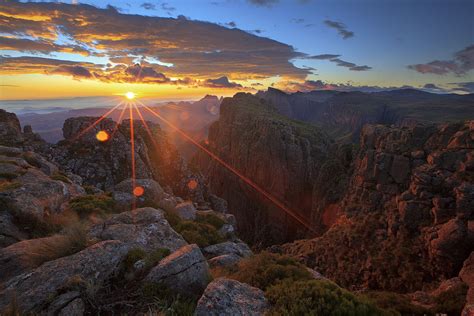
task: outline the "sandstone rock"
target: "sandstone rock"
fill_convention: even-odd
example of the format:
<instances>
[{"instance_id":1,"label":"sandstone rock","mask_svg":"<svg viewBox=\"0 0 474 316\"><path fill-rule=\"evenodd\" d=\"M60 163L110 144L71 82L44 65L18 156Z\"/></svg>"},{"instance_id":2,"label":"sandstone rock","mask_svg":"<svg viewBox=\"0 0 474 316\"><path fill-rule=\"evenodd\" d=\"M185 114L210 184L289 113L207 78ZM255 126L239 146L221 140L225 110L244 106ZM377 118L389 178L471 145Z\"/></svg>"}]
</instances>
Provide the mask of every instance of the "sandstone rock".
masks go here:
<instances>
[{"instance_id":1,"label":"sandstone rock","mask_svg":"<svg viewBox=\"0 0 474 316\"><path fill-rule=\"evenodd\" d=\"M135 200L137 206L141 206L151 202L157 204L164 196L164 192L159 183L151 179L135 179L135 187L139 187L143 188L143 194L139 196L135 196L133 193L134 188L132 179L128 179L121 182L114 187L113 198L117 202L119 206L125 209L129 209L131 204Z\"/></svg>"},{"instance_id":2,"label":"sandstone rock","mask_svg":"<svg viewBox=\"0 0 474 316\"><path fill-rule=\"evenodd\" d=\"M64 287L71 278L77 276L86 282L90 282L93 284L99 284L103 282L116 272L122 260L127 253L129 249L127 245L119 241L104 241L89 247L73 255L45 263L31 272L14 277L5 283L4 287L0 293L0 310L4 309L9 303L13 295L16 295L19 306L23 313L38 313L57 295L59 290Z\"/></svg>"},{"instance_id":3,"label":"sandstone rock","mask_svg":"<svg viewBox=\"0 0 474 316\"><path fill-rule=\"evenodd\" d=\"M469 286L469 289L466 298L467 304L465 305L470 305L470 304L474 305L474 250L470 255L464 262L463 266L460 272L459 271L459 276L462 280L464 282Z\"/></svg>"},{"instance_id":4,"label":"sandstone rock","mask_svg":"<svg viewBox=\"0 0 474 316\"><path fill-rule=\"evenodd\" d=\"M91 228L89 235L102 240L119 240L133 247L140 247L148 251L160 248L166 248L174 251L187 244L185 240L179 234L174 231L164 217L163 211L154 209L149 207L145 207L114 215L102 223L98 224Z\"/></svg>"},{"instance_id":5,"label":"sandstone rock","mask_svg":"<svg viewBox=\"0 0 474 316\"><path fill-rule=\"evenodd\" d=\"M153 268L146 277L144 281L164 284L172 290L187 296L191 294L201 294L206 287L210 279L209 268L206 260L197 245L193 244L184 246L174 252L160 261L158 265Z\"/></svg>"},{"instance_id":6,"label":"sandstone rock","mask_svg":"<svg viewBox=\"0 0 474 316\"><path fill-rule=\"evenodd\" d=\"M450 262L451 265L457 266L461 265L469 250L466 246L468 240L467 221L455 218L442 225L437 232L437 237L430 242L431 251L431 255L438 257L445 262Z\"/></svg>"},{"instance_id":7,"label":"sandstone rock","mask_svg":"<svg viewBox=\"0 0 474 316\"><path fill-rule=\"evenodd\" d=\"M232 266L238 263L242 258L242 257L234 253L229 253L231 254L226 254L214 257L208 260L208 262L211 268L218 267L225 267Z\"/></svg>"},{"instance_id":8,"label":"sandstone rock","mask_svg":"<svg viewBox=\"0 0 474 316\"><path fill-rule=\"evenodd\" d=\"M203 252L206 256L213 257L219 256L227 254L235 254L241 257L248 257L254 254L250 249L247 244L239 240L235 241L237 242L228 241L218 244L208 246L203 249Z\"/></svg>"},{"instance_id":9,"label":"sandstone rock","mask_svg":"<svg viewBox=\"0 0 474 316\"><path fill-rule=\"evenodd\" d=\"M410 171L410 163L409 159L405 157L400 155L396 155L393 159L391 167L390 173L392 177L395 181L397 183L403 183L406 179Z\"/></svg>"},{"instance_id":10,"label":"sandstone rock","mask_svg":"<svg viewBox=\"0 0 474 316\"><path fill-rule=\"evenodd\" d=\"M187 201L176 205L175 210L179 217L180 217L185 220L193 220L196 218L196 214L197 210L196 209L191 201Z\"/></svg>"},{"instance_id":11,"label":"sandstone rock","mask_svg":"<svg viewBox=\"0 0 474 316\"><path fill-rule=\"evenodd\" d=\"M239 315L243 316L258 315L264 315L269 308L269 304L265 298L264 294L261 290L246 284L233 280L223 278L219 278L211 282L207 287L204 293L198 302L195 313L196 316L214 315L218 316L223 315Z\"/></svg>"}]
</instances>

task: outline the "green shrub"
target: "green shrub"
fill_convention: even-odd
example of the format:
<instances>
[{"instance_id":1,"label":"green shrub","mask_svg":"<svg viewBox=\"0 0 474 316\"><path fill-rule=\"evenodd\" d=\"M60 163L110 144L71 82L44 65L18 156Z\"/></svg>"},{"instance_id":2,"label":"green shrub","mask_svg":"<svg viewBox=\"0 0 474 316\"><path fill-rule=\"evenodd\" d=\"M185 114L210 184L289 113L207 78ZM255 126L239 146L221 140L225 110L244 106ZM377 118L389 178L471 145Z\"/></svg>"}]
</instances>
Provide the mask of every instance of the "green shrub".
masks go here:
<instances>
[{"instance_id":1,"label":"green shrub","mask_svg":"<svg viewBox=\"0 0 474 316\"><path fill-rule=\"evenodd\" d=\"M462 309L466 302L466 297L468 286L464 283L462 283L456 286L455 286L449 290L442 293L435 298L436 306L434 309L434 313L445 314L450 316L461 315Z\"/></svg>"},{"instance_id":2,"label":"green shrub","mask_svg":"<svg viewBox=\"0 0 474 316\"><path fill-rule=\"evenodd\" d=\"M216 228L209 224L191 221L181 221L174 227L176 231L182 235L185 240L189 243L194 243L201 247L205 247L210 245L219 243L225 241L219 234Z\"/></svg>"},{"instance_id":3,"label":"green shrub","mask_svg":"<svg viewBox=\"0 0 474 316\"><path fill-rule=\"evenodd\" d=\"M146 268L150 268L154 266L171 253L172 252L168 249L164 248L159 248L146 255L145 260L145 264Z\"/></svg>"},{"instance_id":4,"label":"green shrub","mask_svg":"<svg viewBox=\"0 0 474 316\"><path fill-rule=\"evenodd\" d=\"M397 314L381 310L371 303L354 295L348 291L341 288L329 281L320 280L299 281L295 282L287 280L269 288L265 294L272 306L269 315L352 315L356 316L381 315L397 315Z\"/></svg>"},{"instance_id":5,"label":"green shrub","mask_svg":"<svg viewBox=\"0 0 474 316\"><path fill-rule=\"evenodd\" d=\"M246 283L264 290L285 280L297 281L302 280L310 280L312 277L309 271L301 264L292 258L286 256L265 252L240 261L237 267L238 271L232 274L230 277L242 282Z\"/></svg>"},{"instance_id":6,"label":"green shrub","mask_svg":"<svg viewBox=\"0 0 474 316\"><path fill-rule=\"evenodd\" d=\"M142 295L148 300L152 300L152 304L150 305L148 313L145 315L156 315L179 316L189 316L193 315L197 302L198 298L193 296L185 298L178 294L174 293L163 284L151 283L145 283L142 288Z\"/></svg>"},{"instance_id":7,"label":"green shrub","mask_svg":"<svg viewBox=\"0 0 474 316\"><path fill-rule=\"evenodd\" d=\"M131 249L127 254L123 262L123 266L126 273L131 272L134 264L141 259L145 260L145 271L147 271L154 266L171 253L169 249L163 248L159 248L148 253L142 248L137 247Z\"/></svg>"},{"instance_id":8,"label":"green shrub","mask_svg":"<svg viewBox=\"0 0 474 316\"><path fill-rule=\"evenodd\" d=\"M427 309L417 305L412 304L410 300L405 296L401 294L390 292L374 291L362 294L364 298L365 297L381 308L394 310L398 312L403 315L431 315Z\"/></svg>"},{"instance_id":9,"label":"green shrub","mask_svg":"<svg viewBox=\"0 0 474 316\"><path fill-rule=\"evenodd\" d=\"M224 220L215 214L210 213L208 214L198 214L196 220L197 222L210 224L211 225L217 229L219 229L226 223L225 220Z\"/></svg>"},{"instance_id":10,"label":"green shrub","mask_svg":"<svg viewBox=\"0 0 474 316\"><path fill-rule=\"evenodd\" d=\"M138 248L134 248L130 249L123 261L123 265L126 270L131 270L133 267L134 263L145 258L146 254L146 252L141 248L136 247Z\"/></svg>"},{"instance_id":11,"label":"green shrub","mask_svg":"<svg viewBox=\"0 0 474 316\"><path fill-rule=\"evenodd\" d=\"M64 174L60 172L57 172L50 176L50 177L52 180L56 180L61 181L68 184L71 184L71 180Z\"/></svg>"},{"instance_id":12,"label":"green shrub","mask_svg":"<svg viewBox=\"0 0 474 316\"><path fill-rule=\"evenodd\" d=\"M69 206L71 210L75 211L81 218L87 217L93 214L96 214L100 216L104 216L113 212L115 208L115 201L110 196L105 194L99 195L86 195L77 197L73 199L69 202Z\"/></svg>"}]
</instances>

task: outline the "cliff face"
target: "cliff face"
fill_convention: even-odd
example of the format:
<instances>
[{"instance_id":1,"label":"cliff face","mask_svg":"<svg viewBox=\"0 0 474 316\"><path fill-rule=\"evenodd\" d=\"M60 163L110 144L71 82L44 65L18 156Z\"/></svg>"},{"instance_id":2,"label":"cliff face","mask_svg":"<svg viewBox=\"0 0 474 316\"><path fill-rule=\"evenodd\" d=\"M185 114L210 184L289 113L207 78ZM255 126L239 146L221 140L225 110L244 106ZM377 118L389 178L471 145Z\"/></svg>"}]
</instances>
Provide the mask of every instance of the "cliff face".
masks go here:
<instances>
[{"instance_id":1,"label":"cliff face","mask_svg":"<svg viewBox=\"0 0 474 316\"><path fill-rule=\"evenodd\" d=\"M354 163L354 169L348 189L338 206L343 212L331 229L319 238L283 245L284 251L305 260L325 275L343 285L359 288L405 291L420 290L424 285L457 275L465 260L474 249L474 121L463 123L448 124L436 127L395 128L378 125L364 127L361 134L361 146Z\"/></svg>"},{"instance_id":2,"label":"cliff face","mask_svg":"<svg viewBox=\"0 0 474 316\"><path fill-rule=\"evenodd\" d=\"M281 115L271 106L257 97L242 93L226 99L222 102L220 119L210 127L208 145L209 150L294 210L306 218L310 219L314 207L313 193L322 163L327 158L331 145L329 138L317 128L287 118ZM216 162L201 153L197 159L209 182L210 190L228 201L230 210L238 219L240 230L248 239L262 243L280 242L297 236L303 230L290 219L284 212L273 205L261 195L236 176L232 174Z\"/></svg>"}]
</instances>

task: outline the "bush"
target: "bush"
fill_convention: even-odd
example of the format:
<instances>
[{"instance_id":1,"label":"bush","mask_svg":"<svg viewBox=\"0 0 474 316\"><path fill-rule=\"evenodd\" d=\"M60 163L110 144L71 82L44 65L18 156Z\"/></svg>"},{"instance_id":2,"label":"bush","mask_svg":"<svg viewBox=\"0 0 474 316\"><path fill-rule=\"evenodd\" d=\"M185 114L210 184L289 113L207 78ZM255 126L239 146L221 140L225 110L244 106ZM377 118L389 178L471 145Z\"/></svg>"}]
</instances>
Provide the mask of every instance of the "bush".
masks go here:
<instances>
[{"instance_id":1,"label":"bush","mask_svg":"<svg viewBox=\"0 0 474 316\"><path fill-rule=\"evenodd\" d=\"M22 186L19 182L15 181L0 181L0 192L5 192L7 191L14 190L21 187Z\"/></svg>"},{"instance_id":2,"label":"bush","mask_svg":"<svg viewBox=\"0 0 474 316\"><path fill-rule=\"evenodd\" d=\"M436 306L434 310L435 313L446 314L450 316L461 315L463 307L466 303L466 297L468 286L464 283L462 283L456 286L455 286L449 290L442 293L435 298Z\"/></svg>"},{"instance_id":3,"label":"bush","mask_svg":"<svg viewBox=\"0 0 474 316\"><path fill-rule=\"evenodd\" d=\"M182 235L185 240L189 243L194 243L201 247L205 247L210 245L219 243L225 241L219 234L216 228L209 224L191 221L181 221L174 227L176 231Z\"/></svg>"},{"instance_id":4,"label":"bush","mask_svg":"<svg viewBox=\"0 0 474 316\"><path fill-rule=\"evenodd\" d=\"M145 271L147 271L154 266L171 253L170 249L163 248L159 248L148 253L144 249L136 247L138 248L132 248L127 254L123 262L123 266L126 273L133 271L133 266L137 261L141 260L145 260Z\"/></svg>"},{"instance_id":5,"label":"bush","mask_svg":"<svg viewBox=\"0 0 474 316\"><path fill-rule=\"evenodd\" d=\"M101 216L114 212L115 206L115 201L110 196L105 194L99 195L86 195L77 197L73 199L69 202L69 206L71 210L75 211L81 218L85 218L93 214Z\"/></svg>"},{"instance_id":6,"label":"bush","mask_svg":"<svg viewBox=\"0 0 474 316\"><path fill-rule=\"evenodd\" d=\"M71 255L82 250L88 246L87 233L85 227L79 224L66 228L64 234L59 234L46 238L42 239L40 243L31 244L31 246L28 250L28 258L24 258L30 266L38 266L45 262Z\"/></svg>"},{"instance_id":7,"label":"bush","mask_svg":"<svg viewBox=\"0 0 474 316\"><path fill-rule=\"evenodd\" d=\"M135 263L140 260L144 259L146 255L146 252L141 248L131 248L124 259L123 264L124 268L128 271L132 269L134 264Z\"/></svg>"},{"instance_id":8,"label":"bush","mask_svg":"<svg viewBox=\"0 0 474 316\"><path fill-rule=\"evenodd\" d=\"M396 311L403 315L428 315L430 314L427 309L417 305L412 304L408 298L401 294L390 292L378 292L375 291L366 293L362 295L381 308L392 310Z\"/></svg>"},{"instance_id":9,"label":"bush","mask_svg":"<svg viewBox=\"0 0 474 316\"><path fill-rule=\"evenodd\" d=\"M152 300L153 302L150 307L148 312L144 315L158 315L181 316L189 316L194 315L194 311L197 303L197 297L189 297L183 298L181 295L174 293L163 284L151 283L145 283L142 288L142 295L148 300Z\"/></svg>"},{"instance_id":10,"label":"bush","mask_svg":"<svg viewBox=\"0 0 474 316\"><path fill-rule=\"evenodd\" d=\"M208 214L198 214L195 222L206 223L210 225L211 225L217 229L219 229L227 222L215 214L210 213Z\"/></svg>"},{"instance_id":11,"label":"bush","mask_svg":"<svg viewBox=\"0 0 474 316\"><path fill-rule=\"evenodd\" d=\"M237 280L265 290L269 287L286 280L296 281L303 280L310 280L312 277L307 268L292 258L286 256L265 252L240 261L237 267L238 271L230 275L230 277Z\"/></svg>"},{"instance_id":12,"label":"bush","mask_svg":"<svg viewBox=\"0 0 474 316\"><path fill-rule=\"evenodd\" d=\"M353 316L362 315L395 315L397 314L381 310L371 303L363 299L357 297L348 291L341 288L332 282L321 280L300 281L294 282L287 280L269 288L266 292L266 297L273 306L268 315L355 315Z\"/></svg>"}]
</instances>

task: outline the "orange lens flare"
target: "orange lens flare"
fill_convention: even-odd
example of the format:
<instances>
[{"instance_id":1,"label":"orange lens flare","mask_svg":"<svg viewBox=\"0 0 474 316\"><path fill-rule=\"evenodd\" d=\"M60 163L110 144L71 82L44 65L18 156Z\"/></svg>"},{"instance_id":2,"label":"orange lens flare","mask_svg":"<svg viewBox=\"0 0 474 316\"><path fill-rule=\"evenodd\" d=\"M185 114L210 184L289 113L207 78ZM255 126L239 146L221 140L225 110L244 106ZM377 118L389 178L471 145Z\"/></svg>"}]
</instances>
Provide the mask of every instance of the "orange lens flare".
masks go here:
<instances>
[{"instance_id":1,"label":"orange lens flare","mask_svg":"<svg viewBox=\"0 0 474 316\"><path fill-rule=\"evenodd\" d=\"M102 130L100 131L96 134L96 139L101 142L105 142L105 141L109 140L109 134L105 131Z\"/></svg>"},{"instance_id":2,"label":"orange lens flare","mask_svg":"<svg viewBox=\"0 0 474 316\"><path fill-rule=\"evenodd\" d=\"M193 179L189 181L187 185L190 190L195 190L197 188L198 184L199 183L195 180Z\"/></svg>"},{"instance_id":3,"label":"orange lens flare","mask_svg":"<svg viewBox=\"0 0 474 316\"><path fill-rule=\"evenodd\" d=\"M143 195L144 193L144 188L140 186L138 186L134 188L133 192L134 196L139 197Z\"/></svg>"}]
</instances>

